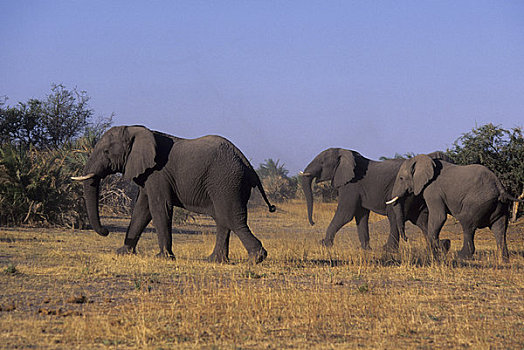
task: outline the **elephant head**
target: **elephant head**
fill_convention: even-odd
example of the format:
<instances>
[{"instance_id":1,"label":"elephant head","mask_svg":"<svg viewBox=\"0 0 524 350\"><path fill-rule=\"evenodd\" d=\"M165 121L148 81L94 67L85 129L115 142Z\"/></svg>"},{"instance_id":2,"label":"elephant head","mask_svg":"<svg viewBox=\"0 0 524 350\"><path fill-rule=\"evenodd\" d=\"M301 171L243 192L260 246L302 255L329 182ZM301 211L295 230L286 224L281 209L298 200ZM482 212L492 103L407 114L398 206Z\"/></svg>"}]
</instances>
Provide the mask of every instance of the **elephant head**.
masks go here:
<instances>
[{"instance_id":1,"label":"elephant head","mask_svg":"<svg viewBox=\"0 0 524 350\"><path fill-rule=\"evenodd\" d=\"M73 178L73 180L83 181L84 194L89 220L94 230L99 234L103 236L107 236L109 232L106 228L101 225L98 206L100 181L108 175L119 172L123 174L126 179L139 183L141 176L145 175L148 169L153 169L156 165L155 159L157 154L157 147L153 133L148 129L142 126L120 126L109 129L101 138L96 145L85 166L83 176Z\"/></svg>"},{"instance_id":2,"label":"elephant head","mask_svg":"<svg viewBox=\"0 0 524 350\"><path fill-rule=\"evenodd\" d=\"M428 155L418 155L410 159L405 160L402 164L397 174L392 192L392 199L386 203L389 204L393 204L400 198L412 193L419 196L425 187L435 176L436 162Z\"/></svg>"},{"instance_id":3,"label":"elephant head","mask_svg":"<svg viewBox=\"0 0 524 350\"><path fill-rule=\"evenodd\" d=\"M331 148L322 152L312 160L301 174L302 178L302 187L307 202L308 218L311 225L315 225L312 219L313 211L313 198L311 184L315 177L317 183L330 180L333 187L338 188L350 182L355 176L355 169L356 165L355 156L359 153L339 148Z\"/></svg>"}]
</instances>

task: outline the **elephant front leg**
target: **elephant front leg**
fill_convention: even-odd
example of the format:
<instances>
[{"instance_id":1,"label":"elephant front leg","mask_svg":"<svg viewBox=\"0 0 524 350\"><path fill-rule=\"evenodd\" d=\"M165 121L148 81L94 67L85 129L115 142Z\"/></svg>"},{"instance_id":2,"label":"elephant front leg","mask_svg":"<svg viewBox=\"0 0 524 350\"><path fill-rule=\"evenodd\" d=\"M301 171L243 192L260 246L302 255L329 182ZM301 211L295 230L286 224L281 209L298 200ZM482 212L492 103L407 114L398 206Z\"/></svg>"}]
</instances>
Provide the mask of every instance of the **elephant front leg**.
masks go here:
<instances>
[{"instance_id":1,"label":"elephant front leg","mask_svg":"<svg viewBox=\"0 0 524 350\"><path fill-rule=\"evenodd\" d=\"M387 216L390 228L388 239L386 243L383 248L387 252L395 253L398 252L399 244L399 236L400 238L399 229L399 220L403 220L402 216L399 218L396 214L395 208L387 207ZM398 203L394 205L400 206Z\"/></svg>"},{"instance_id":2,"label":"elephant front leg","mask_svg":"<svg viewBox=\"0 0 524 350\"><path fill-rule=\"evenodd\" d=\"M206 259L210 262L225 263L229 262L229 258L228 255L229 251L230 229L224 226L217 224L216 243L212 254Z\"/></svg>"},{"instance_id":3,"label":"elephant front leg","mask_svg":"<svg viewBox=\"0 0 524 350\"><path fill-rule=\"evenodd\" d=\"M328 227L326 231L326 235L320 242L322 246L329 247L333 246L334 239L336 234L344 225L352 220L355 214L356 208L353 206L345 205L341 200L337 207L335 214Z\"/></svg>"},{"instance_id":4,"label":"elephant front leg","mask_svg":"<svg viewBox=\"0 0 524 350\"><path fill-rule=\"evenodd\" d=\"M369 233L369 210L362 208L361 207L355 216L357 226L357 230L361 247L362 249L367 250L371 250L370 244Z\"/></svg>"},{"instance_id":5,"label":"elephant front leg","mask_svg":"<svg viewBox=\"0 0 524 350\"><path fill-rule=\"evenodd\" d=\"M425 210L424 210L417 216L415 220L411 219L414 224L420 228L426 241L428 245L430 244L429 240L428 229L428 213L427 209ZM439 240L439 244L440 250L446 254L447 254L450 249L451 245L451 241L449 239L445 239L443 240Z\"/></svg>"},{"instance_id":6,"label":"elephant front leg","mask_svg":"<svg viewBox=\"0 0 524 350\"><path fill-rule=\"evenodd\" d=\"M136 253L136 247L142 233L147 226L151 220L151 213L150 213L147 195L142 191L140 191L132 213L131 220L126 232L126 235L123 246L117 250L117 254L123 254Z\"/></svg>"},{"instance_id":7,"label":"elephant front leg","mask_svg":"<svg viewBox=\"0 0 524 350\"><path fill-rule=\"evenodd\" d=\"M431 252L436 260L439 260L440 258L442 248L439 239L440 232L446 220L447 216L445 211L435 210L429 209L428 228L428 244Z\"/></svg>"}]
</instances>

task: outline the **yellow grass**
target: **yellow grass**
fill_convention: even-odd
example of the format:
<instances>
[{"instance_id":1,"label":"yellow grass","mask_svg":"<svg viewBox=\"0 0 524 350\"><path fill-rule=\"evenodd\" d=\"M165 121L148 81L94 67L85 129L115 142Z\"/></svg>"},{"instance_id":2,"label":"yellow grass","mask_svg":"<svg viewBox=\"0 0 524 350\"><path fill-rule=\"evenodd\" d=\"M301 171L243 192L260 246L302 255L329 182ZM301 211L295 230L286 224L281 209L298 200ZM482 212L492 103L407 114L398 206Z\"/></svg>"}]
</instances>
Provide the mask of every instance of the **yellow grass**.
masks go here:
<instances>
[{"instance_id":1,"label":"yellow grass","mask_svg":"<svg viewBox=\"0 0 524 350\"><path fill-rule=\"evenodd\" d=\"M214 223L207 217L197 216L193 222L177 228L173 243L177 261L158 260L154 256L157 252L156 234L150 231L143 234L137 256L117 256L114 251L121 246L128 219L104 218L104 222L118 229L108 237L99 237L92 231L45 229L0 229L0 340L3 348L116 349L142 348L147 349L269 349L292 348L349 349L362 348L385 349L411 348L422 349L522 349L524 345L524 221L512 226L508 235L511 262L505 265L497 260L495 240L488 230L480 230L476 235L477 252L473 261L457 262L454 252L461 247L462 238L453 219L443 228L442 237L452 239L452 251L444 261L432 264L426 253L423 239L419 230L408 224L409 243L403 243L399 254L389 255L380 249L387 239L387 226L382 216L372 215L370 226L372 252L360 251L354 223L347 224L337 235L334 248L327 250L318 245L336 205L315 203L315 227L307 223L304 202L280 204L277 213L271 214L261 208L250 210L250 226L269 252L267 261L255 266L246 263L247 254L236 237L232 235L230 264L223 265L204 262L214 246Z\"/></svg>"}]
</instances>

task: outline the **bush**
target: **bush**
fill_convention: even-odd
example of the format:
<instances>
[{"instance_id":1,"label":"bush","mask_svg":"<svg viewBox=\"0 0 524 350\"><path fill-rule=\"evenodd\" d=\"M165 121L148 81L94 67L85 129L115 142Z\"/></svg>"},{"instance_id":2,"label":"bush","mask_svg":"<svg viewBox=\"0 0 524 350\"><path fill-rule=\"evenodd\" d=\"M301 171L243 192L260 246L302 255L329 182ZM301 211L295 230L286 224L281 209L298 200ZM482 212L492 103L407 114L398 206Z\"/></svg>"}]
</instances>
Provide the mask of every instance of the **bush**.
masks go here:
<instances>
[{"instance_id":1,"label":"bush","mask_svg":"<svg viewBox=\"0 0 524 350\"><path fill-rule=\"evenodd\" d=\"M268 197L271 201L278 202L283 202L295 198L296 194L297 187L297 183L294 179L277 175L266 177L261 180Z\"/></svg>"},{"instance_id":2,"label":"bush","mask_svg":"<svg viewBox=\"0 0 524 350\"><path fill-rule=\"evenodd\" d=\"M327 203L336 201L338 197L338 193L337 189L332 186L330 182L326 182L316 183L314 180L312 183L312 188L313 198L319 199L320 198L322 202ZM304 193L302 189L302 183L298 181L298 185L296 198L300 199L305 200Z\"/></svg>"},{"instance_id":3,"label":"bush","mask_svg":"<svg viewBox=\"0 0 524 350\"><path fill-rule=\"evenodd\" d=\"M69 177L81 175L88 156L99 138L112 122L112 116L93 121L93 112L88 106L89 98L85 91L67 90L63 85L52 84L51 93L41 100L31 99L25 103L20 102L14 107L6 106L7 97L0 100L0 225L33 225L77 227L84 227L87 220L81 184L73 181ZM106 190L102 189L105 201L114 202L114 196L108 194Z\"/></svg>"},{"instance_id":4,"label":"bush","mask_svg":"<svg viewBox=\"0 0 524 350\"><path fill-rule=\"evenodd\" d=\"M0 223L7 225L20 225L24 224L37 225L54 225L70 227L84 227L86 215L82 197L81 188L69 178L74 173L79 171L71 167L67 160L63 149L41 151L32 146L28 148L19 148L6 144L0 147L0 214Z\"/></svg>"},{"instance_id":5,"label":"bush","mask_svg":"<svg viewBox=\"0 0 524 350\"><path fill-rule=\"evenodd\" d=\"M286 169L284 164L279 164L279 160L275 161L270 158L265 160L265 163L259 164L259 168L256 171L260 178L265 191L270 201L281 202L295 198L298 184L298 179L295 177L288 177L288 170ZM262 197L256 196L260 198L254 200L258 203L263 203L259 200Z\"/></svg>"}]
</instances>

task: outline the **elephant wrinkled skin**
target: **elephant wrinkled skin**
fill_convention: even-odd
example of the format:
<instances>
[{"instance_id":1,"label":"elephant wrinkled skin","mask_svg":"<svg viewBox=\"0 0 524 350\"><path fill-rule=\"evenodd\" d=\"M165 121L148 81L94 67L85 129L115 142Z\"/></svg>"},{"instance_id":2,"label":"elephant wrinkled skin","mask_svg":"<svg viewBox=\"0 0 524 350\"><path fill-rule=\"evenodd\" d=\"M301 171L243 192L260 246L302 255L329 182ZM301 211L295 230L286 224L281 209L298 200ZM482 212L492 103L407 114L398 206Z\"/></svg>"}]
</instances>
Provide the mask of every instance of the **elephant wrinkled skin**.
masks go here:
<instances>
[{"instance_id":1,"label":"elephant wrinkled skin","mask_svg":"<svg viewBox=\"0 0 524 350\"><path fill-rule=\"evenodd\" d=\"M118 126L107 131L96 145L85 166L84 175L74 179L83 181L85 199L90 222L94 230L101 235L105 236L110 232L101 225L98 208L98 199L100 180L110 174L121 172L126 179L134 181L139 187L139 192L126 235L123 247L118 250L119 253L135 252L136 245L145 227L152 220L157 232L160 251L159 256L174 257L172 250L172 215L174 206L181 207L194 212L207 214L213 217L217 226L216 244L209 260L219 262L228 262L230 230L235 232L248 252L251 260L256 263L263 261L268 254L261 243L252 233L247 224L247 204L253 187L258 187L270 210L274 212L275 208L269 203L259 178L249 162L237 147L225 138L218 136L206 136L195 139L185 139L150 130L142 126Z\"/></svg>"},{"instance_id":2,"label":"elephant wrinkled skin","mask_svg":"<svg viewBox=\"0 0 524 350\"><path fill-rule=\"evenodd\" d=\"M302 174L302 188L306 198L309 222L313 225L313 196L311 186L314 178L316 182L331 181L332 186L338 189L339 196L337 209L327 229L325 237L321 242L324 246L331 246L338 231L355 217L361 247L369 250L369 230L368 226L369 212L372 211L382 215L387 215L390 226L390 233L385 248L390 251L397 251L399 243L399 225L398 220L409 220L420 228L426 236L427 229L427 209L423 200L420 196L409 196L403 200L402 214L394 212L400 207L386 205L386 201L391 198L391 193L396 175L403 161L397 159L382 161L374 161L364 157L355 151L339 148L330 148L317 155L306 167ZM436 152L432 155L436 158L444 155L440 152Z\"/></svg>"},{"instance_id":3,"label":"elephant wrinkled skin","mask_svg":"<svg viewBox=\"0 0 524 350\"><path fill-rule=\"evenodd\" d=\"M430 247L435 257L439 257L438 237L449 213L453 215L461 224L463 231L463 247L458 253L459 257L466 259L471 258L475 252L474 239L475 229L489 227L495 236L498 248L504 261L509 261L509 255L506 242L506 234L508 223L510 202L518 199L510 196L494 173L482 165L471 165L461 166L449 163L445 161L432 159L426 155L419 155L411 159L406 160L399 169L392 192L392 198L402 198L407 195L422 195L427 205L429 213L428 224L428 239Z\"/></svg>"}]
</instances>

